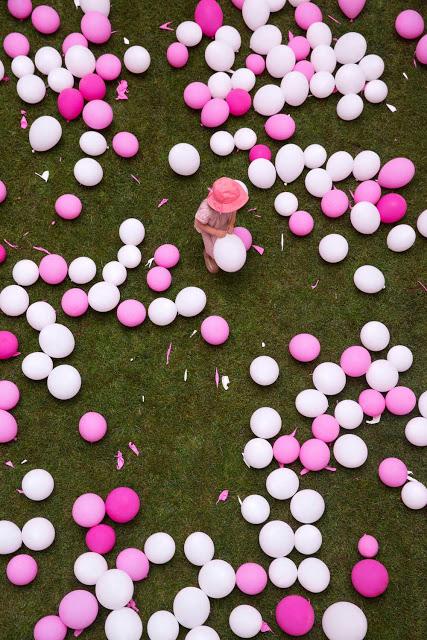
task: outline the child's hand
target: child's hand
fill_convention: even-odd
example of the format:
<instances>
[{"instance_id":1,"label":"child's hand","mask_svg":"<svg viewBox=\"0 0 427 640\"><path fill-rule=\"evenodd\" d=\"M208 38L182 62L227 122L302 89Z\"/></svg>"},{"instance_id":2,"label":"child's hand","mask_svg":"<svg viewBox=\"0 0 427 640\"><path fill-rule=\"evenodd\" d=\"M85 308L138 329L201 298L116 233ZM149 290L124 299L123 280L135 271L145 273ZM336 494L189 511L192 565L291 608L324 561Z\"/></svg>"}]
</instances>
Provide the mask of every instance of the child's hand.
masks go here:
<instances>
[{"instance_id":1,"label":"child's hand","mask_svg":"<svg viewBox=\"0 0 427 640\"><path fill-rule=\"evenodd\" d=\"M219 238L224 238L227 234L227 230L219 230L218 229L217 234Z\"/></svg>"},{"instance_id":2,"label":"child's hand","mask_svg":"<svg viewBox=\"0 0 427 640\"><path fill-rule=\"evenodd\" d=\"M234 230L234 226L233 225L229 225L227 229L227 233L229 234L233 234Z\"/></svg>"}]
</instances>

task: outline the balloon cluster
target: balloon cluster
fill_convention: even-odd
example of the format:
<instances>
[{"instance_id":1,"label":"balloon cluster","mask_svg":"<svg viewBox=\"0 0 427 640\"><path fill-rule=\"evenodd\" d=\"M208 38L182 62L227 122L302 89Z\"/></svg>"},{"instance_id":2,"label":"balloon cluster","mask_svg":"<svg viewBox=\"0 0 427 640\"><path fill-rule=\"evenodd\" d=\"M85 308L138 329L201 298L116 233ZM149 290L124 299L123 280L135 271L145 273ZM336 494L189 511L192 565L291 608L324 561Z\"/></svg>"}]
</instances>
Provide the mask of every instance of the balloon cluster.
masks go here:
<instances>
[{"instance_id":1,"label":"balloon cluster","mask_svg":"<svg viewBox=\"0 0 427 640\"><path fill-rule=\"evenodd\" d=\"M427 64L427 34L422 36L425 28L424 18L420 13L412 9L406 9L398 14L395 21L395 28L398 35L405 40L413 40L420 38L416 46L415 53L415 58L422 64Z\"/></svg>"}]
</instances>

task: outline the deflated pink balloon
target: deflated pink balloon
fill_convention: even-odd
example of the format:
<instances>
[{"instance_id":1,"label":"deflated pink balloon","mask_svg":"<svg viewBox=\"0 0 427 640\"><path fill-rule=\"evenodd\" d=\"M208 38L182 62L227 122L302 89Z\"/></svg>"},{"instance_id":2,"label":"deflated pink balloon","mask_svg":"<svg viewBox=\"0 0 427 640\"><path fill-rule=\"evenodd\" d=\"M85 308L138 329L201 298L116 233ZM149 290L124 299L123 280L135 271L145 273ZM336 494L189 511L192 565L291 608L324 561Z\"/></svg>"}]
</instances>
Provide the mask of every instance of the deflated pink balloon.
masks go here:
<instances>
[{"instance_id":1,"label":"deflated pink balloon","mask_svg":"<svg viewBox=\"0 0 427 640\"><path fill-rule=\"evenodd\" d=\"M341 10L344 14L347 17L351 20L354 20L361 12L366 4L366 0L338 0L338 4Z\"/></svg>"},{"instance_id":2,"label":"deflated pink balloon","mask_svg":"<svg viewBox=\"0 0 427 640\"><path fill-rule=\"evenodd\" d=\"M300 450L300 445L294 434L284 435L276 439L273 446L273 453L274 457L279 464L280 465L290 464L294 462L298 459Z\"/></svg>"},{"instance_id":3,"label":"deflated pink balloon","mask_svg":"<svg viewBox=\"0 0 427 640\"><path fill-rule=\"evenodd\" d=\"M368 180L360 183L357 187L354 193L354 199L355 203L366 201L376 205L381 196L381 188L377 181L372 180Z\"/></svg>"},{"instance_id":4,"label":"deflated pink balloon","mask_svg":"<svg viewBox=\"0 0 427 640\"><path fill-rule=\"evenodd\" d=\"M404 197L397 193L388 193L380 198L377 204L377 207L380 214L381 220L384 223L393 223L399 221L405 216L407 209L407 204Z\"/></svg>"},{"instance_id":5,"label":"deflated pink balloon","mask_svg":"<svg viewBox=\"0 0 427 640\"><path fill-rule=\"evenodd\" d=\"M265 124L265 131L270 138L281 141L289 139L294 135L296 129L295 120L289 115L281 114L277 114L269 117Z\"/></svg>"},{"instance_id":6,"label":"deflated pink balloon","mask_svg":"<svg viewBox=\"0 0 427 640\"><path fill-rule=\"evenodd\" d=\"M211 99L211 93L208 87L205 83L199 82L192 82L185 88L184 93L184 101L187 106L193 109L199 110L203 108L207 102Z\"/></svg>"},{"instance_id":7,"label":"deflated pink balloon","mask_svg":"<svg viewBox=\"0 0 427 640\"><path fill-rule=\"evenodd\" d=\"M314 471L319 471L325 468L329 464L330 458L330 449L324 441L316 438L314 438L304 442L301 446L299 456L301 462L305 469L303 470Z\"/></svg>"},{"instance_id":8,"label":"deflated pink balloon","mask_svg":"<svg viewBox=\"0 0 427 640\"><path fill-rule=\"evenodd\" d=\"M220 126L226 122L230 112L228 104L225 100L218 98L213 98L206 103L203 108L201 114L201 124L209 128L214 128Z\"/></svg>"},{"instance_id":9,"label":"deflated pink balloon","mask_svg":"<svg viewBox=\"0 0 427 640\"><path fill-rule=\"evenodd\" d=\"M219 4L214 0L200 0L196 7L194 17L196 23L201 27L203 34L209 37L213 37L216 33L223 23L223 13Z\"/></svg>"},{"instance_id":10,"label":"deflated pink balloon","mask_svg":"<svg viewBox=\"0 0 427 640\"><path fill-rule=\"evenodd\" d=\"M397 157L387 162L381 169L378 176L378 182L381 187L392 189L404 187L412 180L415 174L415 165L410 159L403 157Z\"/></svg>"}]
</instances>

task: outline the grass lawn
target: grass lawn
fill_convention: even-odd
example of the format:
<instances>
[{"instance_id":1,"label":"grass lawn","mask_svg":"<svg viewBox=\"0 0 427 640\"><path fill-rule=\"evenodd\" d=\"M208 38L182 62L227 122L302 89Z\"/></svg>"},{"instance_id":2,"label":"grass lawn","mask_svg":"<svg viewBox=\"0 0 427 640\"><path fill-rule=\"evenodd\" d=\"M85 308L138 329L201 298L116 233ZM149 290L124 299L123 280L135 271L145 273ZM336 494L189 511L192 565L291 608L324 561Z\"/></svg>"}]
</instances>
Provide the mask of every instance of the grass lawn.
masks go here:
<instances>
[{"instance_id":1,"label":"grass lawn","mask_svg":"<svg viewBox=\"0 0 427 640\"><path fill-rule=\"evenodd\" d=\"M117 548L107 557L112 568L118 551L127 546L142 546L148 534L165 529L177 540L177 554L167 566L152 567L149 579L136 585L135 595L144 624L155 610L171 608L174 595L182 587L197 584L197 569L186 561L182 550L185 537L194 530L206 531L214 539L217 555L236 566L248 560L269 564L258 544L258 529L241 518L237 497L257 493L265 494L266 471L249 470L240 455L250 435L249 417L258 406L271 405L282 414L284 434L297 428L300 440L309 439L311 421L298 415L293 402L298 391L311 386L312 365L297 364L288 354L287 343L296 332L313 332L323 344L320 360L338 361L345 347L358 342L359 330L367 320L383 320L390 329L393 344L405 344L414 351L414 365L400 380L419 394L426 388L425 293L416 281L426 279L424 241L420 235L408 254L391 253L386 246L387 226L368 238L360 235L350 226L348 214L335 221L322 216L318 201L307 194L302 178L290 186L301 206L315 215L315 231L306 239L291 237L286 220L274 213L274 197L285 189L279 179L270 191L250 190L250 204L238 215L238 223L251 229L255 243L266 248L263 257L252 251L241 273L209 275L204 268L200 238L193 229L193 216L210 183L222 174L247 181L247 155L241 151L221 160L209 151L209 132L200 128L198 114L185 109L181 93L190 80L208 80L202 44L192 51L186 69L170 70L164 52L175 36L157 27L170 19L176 24L192 17L195 0L153 1L114 0L110 16L116 33L103 51L124 54L123 36L150 49L153 65L144 77L121 74L129 83L129 101L114 101L115 82L108 92L116 116L106 138L121 130L133 131L140 139L140 154L128 162L109 151L101 159L105 177L98 189L79 188L71 170L82 154L77 141L86 128L81 120L63 125L63 140L48 154L31 154L27 133L18 126L24 107L30 124L39 115L56 113L56 96L50 91L41 105L24 105L16 95L14 79L0 85L1 178L7 183L10 195L0 209L0 237L20 245L0 268L0 287L10 284L13 263L22 258L42 258L31 246L40 245L71 260L83 254L93 257L99 268L115 257L120 245L117 228L122 220L135 215L146 225L142 267L129 273L121 298L136 297L147 305L155 297L145 284L145 264L159 244L172 241L181 249L181 264L174 270L170 298L186 285L202 286L208 297L207 314L221 314L230 322L231 338L222 348L212 348L191 334L201 320L179 318L167 329L146 323L137 330L125 330L112 314L89 313L76 321L64 316L58 303L69 282L54 288L37 282L30 290L31 302L45 298L58 309L58 321L68 325L76 336L76 348L68 361L82 372L83 388L73 402L58 402L48 394L45 383L32 383L21 374L21 357L1 364L1 377L18 383L22 399L15 413L20 429L17 442L2 446L0 474L0 519L11 519L21 526L34 515L50 518L56 529L55 545L36 556L40 572L34 584L20 589L9 584L4 574L7 558L1 558L1 639L29 640L37 618L55 611L65 592L80 587L73 574L74 559L86 550L83 531L71 520L71 506L78 495L92 491L104 496L117 485L130 485L143 497L141 515L127 526L117 526ZM387 490L377 479L378 462L388 456L402 457L418 479L426 481L423 452L410 445L403 435L407 419L385 414L379 425L362 425L358 431L369 447L368 462L360 469L303 476L300 487L318 489L326 500L326 512L318 524L324 537L319 556L331 568L331 584L323 594L310 596L317 615L310 639L324 638L320 623L323 610L337 600L349 600L362 607L369 621L368 640L422 640L426 629L425 587L424 514L405 509L398 490ZM311 143L322 143L328 151L374 149L384 161L402 154L412 159L419 169L414 181L402 191L408 202L407 222L414 226L417 215L426 207L421 168L425 158L426 71L413 65L414 44L397 39L393 19L408 3L397 0L368 0L366 9L353 26L367 37L369 52L384 56L390 102L398 111L366 103L362 116L355 122L338 121L335 111L337 96L321 101L311 98L291 112L298 126L293 141L304 148ZM365 600L352 589L349 572L358 558L356 541L367 531L380 539L380 559L388 568L391 580L387 593L374 601ZM69 32L78 30L81 14L70 0L55 0L63 22L58 34L45 38L34 32L29 21L19 25L1 8L0 34L19 29L30 37L32 54L45 43L58 47ZM201 170L187 180L171 174L166 158L171 145L184 141L194 144L202 154ZM26 470L39 467L48 469L55 478L55 493L44 503L31 502L16 492ZM377 265L385 273L387 289L374 297L357 292L351 279L356 268L364 263ZM276 357L282 370L278 382L270 388L257 387L247 375L251 360L262 353ZM77 428L79 417L88 410L101 411L109 421L108 436L92 447L80 439ZM345 234L350 246L349 257L339 265L323 264L316 249L322 236L334 231ZM227 618L234 605L253 602L236 590L230 597L213 603L210 623L224 639L232 637ZM297 585L283 592L270 584L262 596L252 599L276 634L281 633L274 621L275 604L288 593L308 594ZM24 320L1 317L0 329L16 331L23 355L38 350L38 336ZM70 223L54 216L54 199L66 192L80 196L85 206L80 218ZM244 42L234 68L244 64L250 33L229 0L222 0L226 23L239 27ZM320 6L336 37L352 28L333 0L321 0ZM261 117L253 112L242 120L230 119L225 127L233 133L241 126L253 126L261 142L267 142ZM271 18L284 32L298 33L290 5ZM290 514L289 503L271 501L272 516L298 526ZM105 610L84 636L92 640L104 638ZM364 381L351 380L339 398L357 398ZM232 381L228 392L214 386L215 367ZM116 472L114 456L121 449L126 467ZM226 487L231 499L216 506L216 497ZM126 448L131 440L142 450L139 459ZM50 170L47 184L34 174ZM165 358L169 342L173 345L169 367ZM410 7L422 11L423 1L413 0ZM290 556L297 564L303 559L295 550ZM339 26L326 17L328 13L341 20ZM170 199L166 207L156 208L162 198ZM2 465L10 458L16 469ZM256 85L270 82L266 75Z\"/></svg>"}]
</instances>

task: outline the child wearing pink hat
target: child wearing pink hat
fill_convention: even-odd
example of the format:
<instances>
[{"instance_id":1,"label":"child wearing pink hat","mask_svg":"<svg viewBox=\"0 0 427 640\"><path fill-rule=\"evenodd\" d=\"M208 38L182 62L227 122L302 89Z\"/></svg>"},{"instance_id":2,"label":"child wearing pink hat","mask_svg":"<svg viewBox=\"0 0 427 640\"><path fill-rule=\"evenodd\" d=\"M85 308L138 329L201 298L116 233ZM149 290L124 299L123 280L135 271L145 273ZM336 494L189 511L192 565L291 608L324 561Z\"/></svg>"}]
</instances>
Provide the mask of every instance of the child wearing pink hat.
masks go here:
<instances>
[{"instance_id":1,"label":"child wearing pink hat","mask_svg":"<svg viewBox=\"0 0 427 640\"><path fill-rule=\"evenodd\" d=\"M202 236L204 247L204 257L206 268L210 273L214 273L218 272L219 268L214 259L213 255L214 245L217 238L221 238L228 234L233 233L236 219L237 211L241 208L248 202L249 196L239 182L226 177L223 177L215 181L208 196L200 205L195 217L194 227Z\"/></svg>"}]
</instances>

